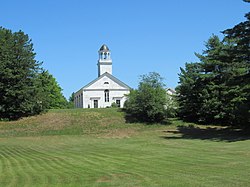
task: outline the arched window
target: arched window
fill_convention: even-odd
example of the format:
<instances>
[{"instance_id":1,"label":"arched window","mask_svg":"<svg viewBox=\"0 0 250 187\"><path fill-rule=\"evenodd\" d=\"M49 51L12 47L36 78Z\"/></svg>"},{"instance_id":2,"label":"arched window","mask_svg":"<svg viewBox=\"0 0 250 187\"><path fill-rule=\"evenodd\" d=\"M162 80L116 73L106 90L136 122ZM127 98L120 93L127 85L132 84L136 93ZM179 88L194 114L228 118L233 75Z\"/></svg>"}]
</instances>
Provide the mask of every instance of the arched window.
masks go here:
<instances>
[{"instance_id":1,"label":"arched window","mask_svg":"<svg viewBox=\"0 0 250 187\"><path fill-rule=\"evenodd\" d=\"M105 90L104 93L105 98L105 102L109 102L109 90Z\"/></svg>"}]
</instances>

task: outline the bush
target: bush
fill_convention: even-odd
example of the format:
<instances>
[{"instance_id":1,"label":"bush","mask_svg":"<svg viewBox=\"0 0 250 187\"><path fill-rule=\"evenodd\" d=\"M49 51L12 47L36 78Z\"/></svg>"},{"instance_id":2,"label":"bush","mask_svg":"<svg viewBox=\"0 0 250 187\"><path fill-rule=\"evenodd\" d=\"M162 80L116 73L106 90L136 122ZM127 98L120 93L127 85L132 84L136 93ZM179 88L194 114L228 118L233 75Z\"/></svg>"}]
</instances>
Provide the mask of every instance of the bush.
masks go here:
<instances>
[{"instance_id":1,"label":"bush","mask_svg":"<svg viewBox=\"0 0 250 187\"><path fill-rule=\"evenodd\" d=\"M166 105L167 101L166 92L164 88L164 83L162 82L163 78L157 73L153 72L146 75L141 76L141 81L139 84L138 89L134 90L131 90L130 94L127 95L128 98L124 106L124 112L125 110L127 120L131 122L149 122L147 123L161 122L166 119L167 115L167 109Z\"/></svg>"},{"instance_id":2,"label":"bush","mask_svg":"<svg viewBox=\"0 0 250 187\"><path fill-rule=\"evenodd\" d=\"M111 108L117 108L118 107L116 103L114 102L111 104Z\"/></svg>"}]
</instances>

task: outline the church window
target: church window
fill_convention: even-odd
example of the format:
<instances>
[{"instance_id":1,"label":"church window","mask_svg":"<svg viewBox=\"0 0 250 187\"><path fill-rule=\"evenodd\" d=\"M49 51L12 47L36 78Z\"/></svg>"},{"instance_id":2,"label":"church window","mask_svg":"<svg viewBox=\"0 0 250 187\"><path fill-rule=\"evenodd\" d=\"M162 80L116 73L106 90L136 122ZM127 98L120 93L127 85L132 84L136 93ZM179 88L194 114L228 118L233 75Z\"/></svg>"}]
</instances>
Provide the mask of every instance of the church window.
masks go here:
<instances>
[{"instance_id":1,"label":"church window","mask_svg":"<svg viewBox=\"0 0 250 187\"><path fill-rule=\"evenodd\" d=\"M104 84L109 84L109 82L104 82Z\"/></svg>"},{"instance_id":2,"label":"church window","mask_svg":"<svg viewBox=\"0 0 250 187\"><path fill-rule=\"evenodd\" d=\"M105 102L109 102L109 90L105 90L104 93L105 98Z\"/></svg>"}]
</instances>

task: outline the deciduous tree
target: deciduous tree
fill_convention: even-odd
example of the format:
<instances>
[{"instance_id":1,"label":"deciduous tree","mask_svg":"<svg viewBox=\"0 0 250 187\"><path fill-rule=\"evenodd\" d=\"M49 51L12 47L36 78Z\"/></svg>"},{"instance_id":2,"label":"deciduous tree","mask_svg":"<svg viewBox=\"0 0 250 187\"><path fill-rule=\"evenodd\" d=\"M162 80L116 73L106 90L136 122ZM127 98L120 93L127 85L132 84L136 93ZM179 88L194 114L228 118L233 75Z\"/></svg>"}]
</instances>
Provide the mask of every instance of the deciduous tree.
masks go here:
<instances>
[{"instance_id":1,"label":"deciduous tree","mask_svg":"<svg viewBox=\"0 0 250 187\"><path fill-rule=\"evenodd\" d=\"M128 119L132 121L148 122L150 123L157 122L161 122L166 118L167 114L167 110L166 106L167 98L166 91L163 86L164 86L163 79L158 73L153 72L146 75L141 75L141 80L139 84L138 89L134 90L131 90L130 94L128 95L128 99L125 104L125 108L124 109L126 113Z\"/></svg>"}]
</instances>

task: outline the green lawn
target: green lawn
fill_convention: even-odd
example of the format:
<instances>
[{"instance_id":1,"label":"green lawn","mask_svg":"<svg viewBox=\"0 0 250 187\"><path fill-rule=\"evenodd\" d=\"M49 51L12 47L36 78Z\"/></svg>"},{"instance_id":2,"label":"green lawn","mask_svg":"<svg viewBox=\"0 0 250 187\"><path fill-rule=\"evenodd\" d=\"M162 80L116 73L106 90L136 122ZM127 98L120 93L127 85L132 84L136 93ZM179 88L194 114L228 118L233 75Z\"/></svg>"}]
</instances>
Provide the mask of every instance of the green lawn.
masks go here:
<instances>
[{"instance_id":1,"label":"green lawn","mask_svg":"<svg viewBox=\"0 0 250 187\"><path fill-rule=\"evenodd\" d=\"M27 118L14 122L0 122L0 186L186 186L250 186L250 139L247 135L221 127L221 128L210 126L205 127L187 124L180 121L172 120L170 125L126 124L122 113L112 109L100 109L98 110L55 110L39 116Z\"/></svg>"}]
</instances>

